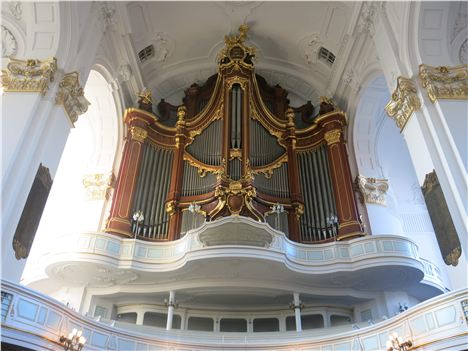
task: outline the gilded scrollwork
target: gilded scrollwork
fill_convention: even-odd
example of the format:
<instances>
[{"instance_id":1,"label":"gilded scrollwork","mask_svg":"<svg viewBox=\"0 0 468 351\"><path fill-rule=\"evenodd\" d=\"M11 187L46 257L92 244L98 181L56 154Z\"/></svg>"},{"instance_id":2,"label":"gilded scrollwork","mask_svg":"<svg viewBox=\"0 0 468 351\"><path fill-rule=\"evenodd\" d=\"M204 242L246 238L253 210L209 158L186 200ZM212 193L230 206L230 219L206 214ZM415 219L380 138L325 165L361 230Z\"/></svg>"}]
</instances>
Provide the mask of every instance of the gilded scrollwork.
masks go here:
<instances>
[{"instance_id":1,"label":"gilded scrollwork","mask_svg":"<svg viewBox=\"0 0 468 351\"><path fill-rule=\"evenodd\" d=\"M22 60L11 58L5 70L2 70L1 83L5 92L38 92L45 95L49 87L49 83L53 81L55 73L57 69L57 61L55 57L43 60L30 59L26 60Z\"/></svg>"},{"instance_id":2,"label":"gilded scrollwork","mask_svg":"<svg viewBox=\"0 0 468 351\"><path fill-rule=\"evenodd\" d=\"M229 156L229 160L236 159L234 158L241 159L242 159L242 154L241 149L236 148L234 149L230 149Z\"/></svg>"},{"instance_id":3,"label":"gilded scrollwork","mask_svg":"<svg viewBox=\"0 0 468 351\"><path fill-rule=\"evenodd\" d=\"M339 142L340 140L341 135L342 131L339 129L335 129L329 131L324 134L324 138L328 146Z\"/></svg>"},{"instance_id":4,"label":"gilded scrollwork","mask_svg":"<svg viewBox=\"0 0 468 351\"><path fill-rule=\"evenodd\" d=\"M434 103L439 99L468 99L468 64L464 64L452 67L443 66L435 67L423 64L419 65L419 75L422 85L425 89L431 102Z\"/></svg>"},{"instance_id":5,"label":"gilded scrollwork","mask_svg":"<svg viewBox=\"0 0 468 351\"><path fill-rule=\"evenodd\" d=\"M142 143L144 142L148 135L148 131L140 127L134 126L130 128L130 130L131 138L136 141Z\"/></svg>"},{"instance_id":6,"label":"gilded scrollwork","mask_svg":"<svg viewBox=\"0 0 468 351\"><path fill-rule=\"evenodd\" d=\"M361 174L356 177L356 184L360 192L361 198L362 203L376 204L386 206L386 199L385 197L388 190L388 179L380 179L362 176Z\"/></svg>"},{"instance_id":7,"label":"gilded scrollwork","mask_svg":"<svg viewBox=\"0 0 468 351\"><path fill-rule=\"evenodd\" d=\"M415 112L421 108L421 103L417 93L416 87L414 83L411 79L400 76L397 80L397 86L392 95L391 101L385 106L385 110L390 117L395 120L396 124L400 129L402 131L414 111Z\"/></svg>"},{"instance_id":8,"label":"gilded scrollwork","mask_svg":"<svg viewBox=\"0 0 468 351\"><path fill-rule=\"evenodd\" d=\"M109 173L100 173L84 175L83 180L83 184L85 191L85 197L87 201L100 200L104 200L109 198L110 190L112 187L115 178L113 173L111 172Z\"/></svg>"},{"instance_id":9,"label":"gilded scrollwork","mask_svg":"<svg viewBox=\"0 0 468 351\"><path fill-rule=\"evenodd\" d=\"M79 76L78 72L74 72L65 74L59 86L55 99L55 103L62 106L73 125L77 121L79 116L87 111L89 105L90 105L89 101L85 98L83 89L80 85L79 80Z\"/></svg>"},{"instance_id":10,"label":"gilded scrollwork","mask_svg":"<svg viewBox=\"0 0 468 351\"><path fill-rule=\"evenodd\" d=\"M257 174L262 173L264 174L266 178L270 179L273 174L274 170L280 167L281 167L282 164L287 162L288 161L288 157L286 153L273 162L265 166L261 167L253 168L252 170L252 174Z\"/></svg>"},{"instance_id":11,"label":"gilded scrollwork","mask_svg":"<svg viewBox=\"0 0 468 351\"><path fill-rule=\"evenodd\" d=\"M166 211L169 215L171 217L174 215L177 209L177 202L174 200L170 200L172 201L167 202L165 206L165 209Z\"/></svg>"},{"instance_id":12,"label":"gilded scrollwork","mask_svg":"<svg viewBox=\"0 0 468 351\"><path fill-rule=\"evenodd\" d=\"M246 46L245 41L247 38L247 33L249 29L248 25L244 24L239 27L239 35L226 35L224 40L225 42L225 47L219 52L218 57L218 63L220 67L227 67L232 66L237 69L241 66L243 67L250 68L254 66L252 60L255 56L255 48Z\"/></svg>"},{"instance_id":13,"label":"gilded scrollwork","mask_svg":"<svg viewBox=\"0 0 468 351\"><path fill-rule=\"evenodd\" d=\"M198 175L201 177L205 177L208 171L214 174L220 174L224 171L223 170L222 166L214 166L206 164L203 163L195 159L192 155L187 152L185 152L183 158L186 161L192 166L198 169Z\"/></svg>"}]
</instances>

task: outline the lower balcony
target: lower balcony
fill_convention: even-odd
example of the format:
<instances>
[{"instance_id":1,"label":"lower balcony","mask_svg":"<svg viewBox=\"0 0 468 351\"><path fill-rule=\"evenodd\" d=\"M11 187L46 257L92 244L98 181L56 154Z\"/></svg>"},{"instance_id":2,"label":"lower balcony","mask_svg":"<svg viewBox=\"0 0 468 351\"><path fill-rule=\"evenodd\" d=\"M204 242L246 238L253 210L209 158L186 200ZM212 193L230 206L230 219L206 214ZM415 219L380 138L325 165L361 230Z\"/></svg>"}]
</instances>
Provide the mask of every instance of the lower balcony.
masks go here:
<instances>
[{"instance_id":1,"label":"lower balcony","mask_svg":"<svg viewBox=\"0 0 468 351\"><path fill-rule=\"evenodd\" d=\"M291 331L268 333L222 333L193 332L185 330L172 330L168 331L156 328L137 326L130 328L124 323L106 324L85 317L47 296L13 283L2 281L2 346L16 345L22 348L36 350L64 350L61 336L67 336L74 328L82 332L86 340L85 350L95 351L110 350L207 350L314 350L357 350L364 351L385 349L390 334L396 333L405 341L410 341L414 350L465 350L468 333L468 289L459 290L439 296L419 304L396 316L371 326L353 325L334 327L318 330L297 332Z\"/></svg>"}]
</instances>

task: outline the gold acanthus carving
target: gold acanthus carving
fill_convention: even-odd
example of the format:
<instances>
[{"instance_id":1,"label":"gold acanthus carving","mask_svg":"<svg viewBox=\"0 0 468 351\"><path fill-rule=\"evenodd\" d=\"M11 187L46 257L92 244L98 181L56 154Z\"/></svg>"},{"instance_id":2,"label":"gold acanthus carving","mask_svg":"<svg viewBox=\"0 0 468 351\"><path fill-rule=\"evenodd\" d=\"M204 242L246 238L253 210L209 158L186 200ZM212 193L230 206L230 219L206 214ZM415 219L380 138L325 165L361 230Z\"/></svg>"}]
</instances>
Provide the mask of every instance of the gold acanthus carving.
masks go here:
<instances>
[{"instance_id":1,"label":"gold acanthus carving","mask_svg":"<svg viewBox=\"0 0 468 351\"><path fill-rule=\"evenodd\" d=\"M36 59L20 60L11 58L5 70L2 70L1 80L1 84L5 92L38 92L45 95L49 87L49 83L54 80L54 75L57 69L57 61L55 57L43 60L34 60Z\"/></svg>"},{"instance_id":2,"label":"gold acanthus carving","mask_svg":"<svg viewBox=\"0 0 468 351\"><path fill-rule=\"evenodd\" d=\"M196 168L197 168L198 175L201 177L205 177L208 171L214 174L220 174L224 171L223 170L222 166L215 166L206 164L196 159L190 154L187 152L185 152L183 158L186 161L192 166Z\"/></svg>"},{"instance_id":3,"label":"gold acanthus carving","mask_svg":"<svg viewBox=\"0 0 468 351\"><path fill-rule=\"evenodd\" d=\"M165 206L165 209L166 211L169 215L171 217L173 216L177 209L177 202L174 200L170 200L172 201L167 202Z\"/></svg>"},{"instance_id":4,"label":"gold acanthus carving","mask_svg":"<svg viewBox=\"0 0 468 351\"><path fill-rule=\"evenodd\" d=\"M362 203L376 204L386 206L386 194L389 188L387 179L382 179L367 177L360 175L356 176L356 185L360 191L361 199Z\"/></svg>"},{"instance_id":5,"label":"gold acanthus carving","mask_svg":"<svg viewBox=\"0 0 468 351\"><path fill-rule=\"evenodd\" d=\"M244 92L246 92L248 81L248 79L237 76L234 76L226 79L226 84L228 89L231 89L234 84L239 84Z\"/></svg>"},{"instance_id":6,"label":"gold acanthus carving","mask_svg":"<svg viewBox=\"0 0 468 351\"><path fill-rule=\"evenodd\" d=\"M464 64L452 67L443 66L435 67L423 64L419 65L419 77L423 86L426 90L429 98L432 103L439 99L468 99L468 64Z\"/></svg>"},{"instance_id":7,"label":"gold acanthus carving","mask_svg":"<svg viewBox=\"0 0 468 351\"><path fill-rule=\"evenodd\" d=\"M286 153L285 153L276 160L269 164L265 166L261 167L257 167L252 169L252 174L257 174L262 173L264 174L266 178L270 179L273 174L274 170L282 166L282 164L287 162L288 161L288 157Z\"/></svg>"},{"instance_id":8,"label":"gold acanthus carving","mask_svg":"<svg viewBox=\"0 0 468 351\"><path fill-rule=\"evenodd\" d=\"M293 206L295 213L297 221L299 221L301 216L304 214L304 205L300 203L294 203Z\"/></svg>"},{"instance_id":9,"label":"gold acanthus carving","mask_svg":"<svg viewBox=\"0 0 468 351\"><path fill-rule=\"evenodd\" d=\"M144 142L148 135L148 131L140 127L134 126L130 128L130 130L131 138L136 141L142 143Z\"/></svg>"},{"instance_id":10,"label":"gold acanthus carving","mask_svg":"<svg viewBox=\"0 0 468 351\"><path fill-rule=\"evenodd\" d=\"M230 149L229 154L229 160L232 160L236 158L238 159L242 159L242 150L237 148L233 149Z\"/></svg>"},{"instance_id":11,"label":"gold acanthus carving","mask_svg":"<svg viewBox=\"0 0 468 351\"><path fill-rule=\"evenodd\" d=\"M83 185L85 189L85 196L87 201L100 200L104 200L109 198L111 189L115 178L113 173L112 172L108 173L102 173L83 175Z\"/></svg>"},{"instance_id":12,"label":"gold acanthus carving","mask_svg":"<svg viewBox=\"0 0 468 351\"><path fill-rule=\"evenodd\" d=\"M60 83L55 99L55 104L63 106L66 113L73 125L77 121L79 116L87 111L89 105L90 105L89 101L85 98L83 89L80 85L79 80L79 76L78 72L73 72L65 75Z\"/></svg>"},{"instance_id":13,"label":"gold acanthus carving","mask_svg":"<svg viewBox=\"0 0 468 351\"><path fill-rule=\"evenodd\" d=\"M395 120L396 124L400 129L402 131L414 111L421 109L421 103L417 93L416 87L414 83L411 79L400 76L397 80L397 86L394 92L393 92L391 101L385 106L385 110L390 117Z\"/></svg>"},{"instance_id":14,"label":"gold acanthus carving","mask_svg":"<svg viewBox=\"0 0 468 351\"><path fill-rule=\"evenodd\" d=\"M340 141L341 133L342 131L339 129L335 129L329 131L324 134L324 138L327 144L329 145L337 143Z\"/></svg>"}]
</instances>

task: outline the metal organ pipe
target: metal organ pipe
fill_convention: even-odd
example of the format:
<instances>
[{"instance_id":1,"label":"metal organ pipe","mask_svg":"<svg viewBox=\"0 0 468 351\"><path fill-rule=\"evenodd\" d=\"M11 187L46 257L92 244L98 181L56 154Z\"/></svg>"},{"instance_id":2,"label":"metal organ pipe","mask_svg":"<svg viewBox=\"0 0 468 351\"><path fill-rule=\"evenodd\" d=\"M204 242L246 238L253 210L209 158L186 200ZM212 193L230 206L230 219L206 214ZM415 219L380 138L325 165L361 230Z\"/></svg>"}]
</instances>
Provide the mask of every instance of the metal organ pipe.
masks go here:
<instances>
[{"instance_id":1,"label":"metal organ pipe","mask_svg":"<svg viewBox=\"0 0 468 351\"><path fill-rule=\"evenodd\" d=\"M169 188L172 163L172 151L158 148L146 142L144 147L144 151L137 184L136 196L133 207L133 212L140 210L143 212L144 220L139 227L139 235L148 238L162 239L166 238L167 232L167 215L165 211L165 201ZM131 230L136 231L136 226L134 223Z\"/></svg>"},{"instance_id":2,"label":"metal organ pipe","mask_svg":"<svg viewBox=\"0 0 468 351\"><path fill-rule=\"evenodd\" d=\"M216 166L221 164L221 136L222 120L216 120L209 125L200 135L195 138L192 144L188 145L187 150L194 157L204 163L211 165L216 165Z\"/></svg>"},{"instance_id":3,"label":"metal organ pipe","mask_svg":"<svg viewBox=\"0 0 468 351\"><path fill-rule=\"evenodd\" d=\"M336 213L330 175L327 151L324 145L314 150L299 153L298 158L300 169L300 182L304 197L304 214L301 218L301 236L303 241L318 241L332 238L337 232L333 230L333 225L330 224L327 219L330 215L335 215Z\"/></svg>"}]
</instances>

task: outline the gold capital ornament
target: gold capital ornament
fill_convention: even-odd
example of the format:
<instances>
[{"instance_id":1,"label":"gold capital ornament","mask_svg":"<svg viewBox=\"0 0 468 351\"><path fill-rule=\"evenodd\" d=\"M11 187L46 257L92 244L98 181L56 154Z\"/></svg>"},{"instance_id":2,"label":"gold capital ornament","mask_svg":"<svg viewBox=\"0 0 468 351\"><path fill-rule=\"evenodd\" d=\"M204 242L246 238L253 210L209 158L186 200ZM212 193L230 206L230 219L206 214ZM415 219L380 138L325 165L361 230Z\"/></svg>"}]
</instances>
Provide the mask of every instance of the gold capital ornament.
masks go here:
<instances>
[{"instance_id":1,"label":"gold capital ornament","mask_svg":"<svg viewBox=\"0 0 468 351\"><path fill-rule=\"evenodd\" d=\"M400 76L397 80L397 86L392 95L391 101L385 106L385 110L390 117L395 120L396 124L400 129L402 131L414 111L421 109L421 103L417 93L416 87L414 83L411 79Z\"/></svg>"},{"instance_id":2,"label":"gold capital ornament","mask_svg":"<svg viewBox=\"0 0 468 351\"><path fill-rule=\"evenodd\" d=\"M148 131L140 127L134 126L130 128L130 130L131 138L136 141L142 143L144 142L148 135Z\"/></svg>"},{"instance_id":3,"label":"gold capital ornament","mask_svg":"<svg viewBox=\"0 0 468 351\"><path fill-rule=\"evenodd\" d=\"M42 60L31 59L25 60L10 58L5 70L2 70L1 80L1 84L5 92L38 92L45 95L49 87L49 83L53 81L55 73L57 69L57 61L55 57Z\"/></svg>"},{"instance_id":4,"label":"gold capital ornament","mask_svg":"<svg viewBox=\"0 0 468 351\"><path fill-rule=\"evenodd\" d=\"M340 142L341 130L339 129L335 129L330 131L329 131L324 134L324 138L329 146L330 145Z\"/></svg>"},{"instance_id":5,"label":"gold capital ornament","mask_svg":"<svg viewBox=\"0 0 468 351\"><path fill-rule=\"evenodd\" d=\"M62 105L67 115L72 123L73 125L78 119L79 115L84 114L87 110L90 104L88 100L84 97L84 91L79 82L79 76L78 72L73 72L65 74L59 85L59 88L56 95L55 102L58 105Z\"/></svg>"},{"instance_id":6,"label":"gold capital ornament","mask_svg":"<svg viewBox=\"0 0 468 351\"><path fill-rule=\"evenodd\" d=\"M468 100L468 64L464 64L452 67L444 66L435 67L423 64L419 65L419 77L424 88L425 88L429 98L432 103L439 99L455 99Z\"/></svg>"},{"instance_id":7,"label":"gold capital ornament","mask_svg":"<svg viewBox=\"0 0 468 351\"><path fill-rule=\"evenodd\" d=\"M363 203L376 204L386 206L386 196L388 188L388 179L380 179L362 176L363 175L358 175L356 179L356 184L360 192L361 196L361 202Z\"/></svg>"}]
</instances>

